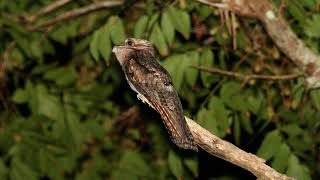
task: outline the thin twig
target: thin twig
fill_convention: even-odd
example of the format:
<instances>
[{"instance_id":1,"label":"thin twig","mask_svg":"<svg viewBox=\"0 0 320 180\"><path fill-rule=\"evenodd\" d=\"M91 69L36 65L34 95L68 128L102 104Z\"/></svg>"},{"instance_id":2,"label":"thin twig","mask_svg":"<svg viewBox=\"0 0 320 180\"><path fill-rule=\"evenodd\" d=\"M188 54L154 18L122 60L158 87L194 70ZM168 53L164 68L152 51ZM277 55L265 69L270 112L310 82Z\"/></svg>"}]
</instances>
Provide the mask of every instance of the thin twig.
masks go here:
<instances>
[{"instance_id":1,"label":"thin twig","mask_svg":"<svg viewBox=\"0 0 320 180\"><path fill-rule=\"evenodd\" d=\"M253 154L244 151L229 142L219 138L211 133L207 130L202 127L191 119L187 117L185 117L187 123L197 145L204 150L212 155L227 161L240 167L250 172L254 175L259 179L268 180L292 180L296 179L285 175L278 172L265 164L265 160ZM143 95L137 95L138 99L145 103L147 103L151 108L156 109L148 101Z\"/></svg>"},{"instance_id":2,"label":"thin twig","mask_svg":"<svg viewBox=\"0 0 320 180\"><path fill-rule=\"evenodd\" d=\"M53 18L38 25L33 26L29 28L31 31L36 30L42 28L46 28L50 27L67 20L81 16L85 15L91 12L106 8L123 5L122 4L125 2L122 0L116 0L114 1L98 1L87 6L86 6L76 9L71 10Z\"/></svg>"},{"instance_id":3,"label":"thin twig","mask_svg":"<svg viewBox=\"0 0 320 180\"><path fill-rule=\"evenodd\" d=\"M223 70L223 69L212 67L206 67L193 65L192 67L200 70L212 73L218 73L223 75L237 78L246 80L247 81L252 79L256 79L273 80L287 80L294 79L300 77L301 77L305 74L303 72L295 73L296 74L278 75L270 75L252 74L243 74L236 72Z\"/></svg>"},{"instance_id":4,"label":"thin twig","mask_svg":"<svg viewBox=\"0 0 320 180\"><path fill-rule=\"evenodd\" d=\"M61 7L70 2L72 1L70 0L59 0L55 1L47 6L43 8L37 12L28 16L25 17L25 18L28 24L29 23L33 23L37 18L41 16L49 13Z\"/></svg>"}]
</instances>

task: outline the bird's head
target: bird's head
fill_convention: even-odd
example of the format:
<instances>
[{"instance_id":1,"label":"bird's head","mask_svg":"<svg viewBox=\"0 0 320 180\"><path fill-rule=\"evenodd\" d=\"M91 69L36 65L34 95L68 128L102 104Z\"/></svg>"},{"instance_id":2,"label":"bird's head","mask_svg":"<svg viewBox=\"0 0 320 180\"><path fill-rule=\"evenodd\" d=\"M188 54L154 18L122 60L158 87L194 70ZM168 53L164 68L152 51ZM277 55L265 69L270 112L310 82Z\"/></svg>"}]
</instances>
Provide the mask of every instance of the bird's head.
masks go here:
<instances>
[{"instance_id":1,"label":"bird's head","mask_svg":"<svg viewBox=\"0 0 320 180\"><path fill-rule=\"evenodd\" d=\"M127 60L131 59L137 51L143 51L143 53L150 53L150 55L153 55L154 53L154 49L150 42L146 41L148 40L132 38L127 38L124 43L118 46L115 46L112 51L116 56L118 60L121 65Z\"/></svg>"}]
</instances>

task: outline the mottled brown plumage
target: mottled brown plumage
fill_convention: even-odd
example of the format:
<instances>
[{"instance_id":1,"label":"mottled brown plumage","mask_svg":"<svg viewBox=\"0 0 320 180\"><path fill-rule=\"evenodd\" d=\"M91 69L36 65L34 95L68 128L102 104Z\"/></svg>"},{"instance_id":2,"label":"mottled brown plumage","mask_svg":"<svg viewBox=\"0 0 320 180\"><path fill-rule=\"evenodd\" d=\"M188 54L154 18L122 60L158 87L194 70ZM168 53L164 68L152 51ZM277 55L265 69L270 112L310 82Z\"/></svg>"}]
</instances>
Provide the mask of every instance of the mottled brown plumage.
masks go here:
<instances>
[{"instance_id":1,"label":"mottled brown plumage","mask_svg":"<svg viewBox=\"0 0 320 180\"><path fill-rule=\"evenodd\" d=\"M158 63L155 57L154 49L148 41L140 39L128 38L123 45L114 47L113 51L122 67L130 87L139 94L145 97L148 101L158 112L161 116L173 142L182 149L191 149L197 151L197 147L193 139L193 137L187 125L184 117L181 103L177 93L173 86L169 73Z\"/></svg>"}]
</instances>

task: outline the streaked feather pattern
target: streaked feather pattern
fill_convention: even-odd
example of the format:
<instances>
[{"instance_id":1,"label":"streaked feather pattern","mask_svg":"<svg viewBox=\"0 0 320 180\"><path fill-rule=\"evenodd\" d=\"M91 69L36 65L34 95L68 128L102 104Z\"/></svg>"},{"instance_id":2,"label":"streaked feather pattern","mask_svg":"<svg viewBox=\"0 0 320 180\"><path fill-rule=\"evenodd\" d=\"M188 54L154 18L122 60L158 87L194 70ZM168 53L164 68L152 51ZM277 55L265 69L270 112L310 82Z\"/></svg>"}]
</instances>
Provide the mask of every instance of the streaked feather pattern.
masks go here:
<instances>
[{"instance_id":1,"label":"streaked feather pattern","mask_svg":"<svg viewBox=\"0 0 320 180\"><path fill-rule=\"evenodd\" d=\"M115 47L113 51L116 55L121 65L129 84L132 89L146 98L157 111L160 114L173 142L182 149L191 149L197 151L198 149L188 126L185 120L181 103L177 93L172 84L171 79L169 74L157 61L154 54L154 50L150 43L144 40L140 39L129 38L125 43L125 45Z\"/></svg>"}]
</instances>

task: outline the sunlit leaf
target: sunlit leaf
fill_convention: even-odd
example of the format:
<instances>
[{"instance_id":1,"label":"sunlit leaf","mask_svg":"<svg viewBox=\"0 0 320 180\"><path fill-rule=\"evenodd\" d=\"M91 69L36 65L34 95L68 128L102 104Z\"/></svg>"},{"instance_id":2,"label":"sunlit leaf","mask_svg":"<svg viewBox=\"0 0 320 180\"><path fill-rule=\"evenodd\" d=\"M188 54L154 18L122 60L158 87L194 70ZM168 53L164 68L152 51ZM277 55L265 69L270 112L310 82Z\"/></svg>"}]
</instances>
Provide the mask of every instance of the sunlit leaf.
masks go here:
<instances>
[{"instance_id":1,"label":"sunlit leaf","mask_svg":"<svg viewBox=\"0 0 320 180\"><path fill-rule=\"evenodd\" d=\"M299 180L311 180L310 173L307 167L301 164L298 159L295 155L291 154L288 160L288 168L286 174L288 174L290 176L294 177Z\"/></svg>"},{"instance_id":2,"label":"sunlit leaf","mask_svg":"<svg viewBox=\"0 0 320 180\"><path fill-rule=\"evenodd\" d=\"M117 45L123 43L126 38L126 34L124 29L124 25L123 24L122 19L116 16L113 16L109 18L108 22L108 26L110 33L110 37L113 43Z\"/></svg>"},{"instance_id":3,"label":"sunlit leaf","mask_svg":"<svg viewBox=\"0 0 320 180\"><path fill-rule=\"evenodd\" d=\"M99 44L99 33L100 33L98 29L97 31L95 31L92 37L92 39L90 43L90 50L91 54L95 60L99 60L99 48L98 50Z\"/></svg>"},{"instance_id":4,"label":"sunlit leaf","mask_svg":"<svg viewBox=\"0 0 320 180\"><path fill-rule=\"evenodd\" d=\"M169 12L168 14L172 23L177 31L183 35L185 37L183 38L189 39L191 31L191 24L190 15L186 12L182 10L173 8L174 7L170 7L168 12Z\"/></svg>"},{"instance_id":5,"label":"sunlit leaf","mask_svg":"<svg viewBox=\"0 0 320 180\"><path fill-rule=\"evenodd\" d=\"M180 65L184 63L181 63L183 59L183 55L175 55L167 58L163 61L163 65L170 74L176 89L179 91L182 85L184 74L184 67Z\"/></svg>"},{"instance_id":6,"label":"sunlit leaf","mask_svg":"<svg viewBox=\"0 0 320 180\"><path fill-rule=\"evenodd\" d=\"M161 29L163 32L165 38L169 46L172 45L173 42L175 37L175 31L174 26L169 16L169 12L168 11L164 11L162 14L161 21Z\"/></svg>"},{"instance_id":7,"label":"sunlit leaf","mask_svg":"<svg viewBox=\"0 0 320 180\"><path fill-rule=\"evenodd\" d=\"M169 51L168 47L165 41L163 33L160 28L158 24L155 24L153 27L150 37L150 42L153 43L158 50L161 56L166 56L170 53L167 51Z\"/></svg>"},{"instance_id":8,"label":"sunlit leaf","mask_svg":"<svg viewBox=\"0 0 320 180\"><path fill-rule=\"evenodd\" d=\"M278 171L282 173L284 173L288 166L288 159L290 155L291 154L290 149L287 144L283 143L280 147L279 151L275 155L272 162L271 166Z\"/></svg>"},{"instance_id":9,"label":"sunlit leaf","mask_svg":"<svg viewBox=\"0 0 320 180\"><path fill-rule=\"evenodd\" d=\"M263 141L261 146L260 146L258 151L257 154L260 157L264 158L266 161L270 159L277 153L278 153L280 147L282 143L282 138L280 135L279 131L275 130L267 134Z\"/></svg>"},{"instance_id":10,"label":"sunlit leaf","mask_svg":"<svg viewBox=\"0 0 320 180\"><path fill-rule=\"evenodd\" d=\"M138 38L142 38L147 28L148 22L148 17L146 16L141 16L137 22L136 23L134 29L134 37Z\"/></svg>"},{"instance_id":11,"label":"sunlit leaf","mask_svg":"<svg viewBox=\"0 0 320 180\"><path fill-rule=\"evenodd\" d=\"M109 62L111 53L111 44L110 37L113 34L109 35L109 31L112 29L110 25L107 26L105 26L101 29L100 30L98 36L98 50L100 54L106 62Z\"/></svg>"},{"instance_id":12,"label":"sunlit leaf","mask_svg":"<svg viewBox=\"0 0 320 180\"><path fill-rule=\"evenodd\" d=\"M20 104L22 103L26 103L29 97L29 93L26 90L22 89L16 89L12 98L13 101Z\"/></svg>"}]
</instances>

